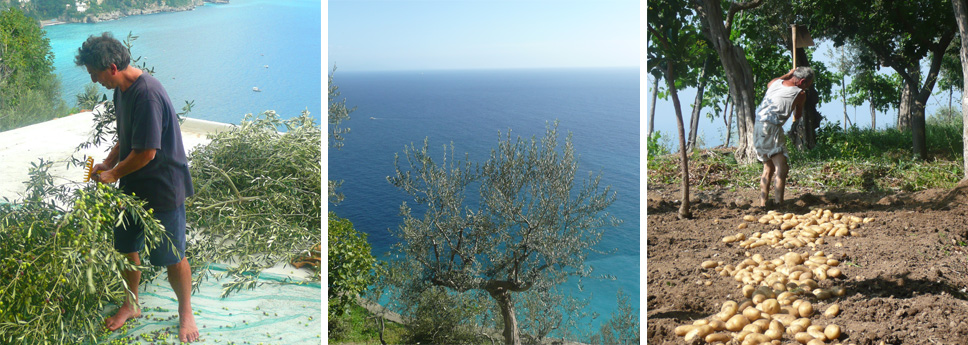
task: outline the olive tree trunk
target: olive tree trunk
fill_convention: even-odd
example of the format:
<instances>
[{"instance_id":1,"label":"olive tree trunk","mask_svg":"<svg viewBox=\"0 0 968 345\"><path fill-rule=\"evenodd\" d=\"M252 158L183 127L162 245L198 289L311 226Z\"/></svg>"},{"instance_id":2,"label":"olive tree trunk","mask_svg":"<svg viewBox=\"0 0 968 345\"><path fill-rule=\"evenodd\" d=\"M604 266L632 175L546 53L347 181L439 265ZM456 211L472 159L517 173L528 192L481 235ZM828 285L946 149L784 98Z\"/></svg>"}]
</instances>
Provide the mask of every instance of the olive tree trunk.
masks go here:
<instances>
[{"instance_id":1,"label":"olive tree trunk","mask_svg":"<svg viewBox=\"0 0 968 345\"><path fill-rule=\"evenodd\" d=\"M651 137L654 130L654 119L656 103L658 91L658 78L654 77L651 90L651 102L649 103L648 128L647 137Z\"/></svg>"},{"instance_id":2,"label":"olive tree trunk","mask_svg":"<svg viewBox=\"0 0 968 345\"><path fill-rule=\"evenodd\" d=\"M498 287L490 287L485 289L493 299L494 298L501 310L504 326L503 334L506 345L521 345L521 341L518 330L518 325L515 314L513 302L511 299L511 292L506 289Z\"/></svg>"},{"instance_id":3,"label":"olive tree trunk","mask_svg":"<svg viewBox=\"0 0 968 345\"><path fill-rule=\"evenodd\" d=\"M962 106L963 128L963 146L964 176L962 181L968 180L968 3L964 0L952 0L954 14L961 37L960 57L963 75Z\"/></svg>"},{"instance_id":4,"label":"olive tree trunk","mask_svg":"<svg viewBox=\"0 0 968 345\"><path fill-rule=\"evenodd\" d=\"M695 98L690 121L689 138L687 145L689 152L696 148L697 140L698 124L701 112L705 87L707 83L707 71L712 60L712 58L706 58L704 64L704 65L700 73L699 82L697 89L697 93Z\"/></svg>"},{"instance_id":5,"label":"olive tree trunk","mask_svg":"<svg viewBox=\"0 0 968 345\"><path fill-rule=\"evenodd\" d=\"M721 2L714 0L694 0L693 2L705 24L704 33L712 43L723 66L729 86L729 93L734 103L734 110L737 116L736 127L738 135L737 147L734 153L737 161L741 164L749 164L757 162L754 143L755 106L752 70L742 48L734 45L729 38L730 33L724 21L724 15ZM762 4L762 0L755 0L741 4L731 3L730 13L744 9L752 8Z\"/></svg>"},{"instance_id":6,"label":"olive tree trunk","mask_svg":"<svg viewBox=\"0 0 968 345\"><path fill-rule=\"evenodd\" d=\"M677 122L677 126L679 137L679 147L681 163L681 175L682 179L681 188L681 202L678 214L679 219L684 219L691 218L689 195L689 183L688 160L684 126L682 116L681 106L679 100L675 84L674 71L673 67L674 63L669 61L667 65L666 78L673 103Z\"/></svg>"}]
</instances>

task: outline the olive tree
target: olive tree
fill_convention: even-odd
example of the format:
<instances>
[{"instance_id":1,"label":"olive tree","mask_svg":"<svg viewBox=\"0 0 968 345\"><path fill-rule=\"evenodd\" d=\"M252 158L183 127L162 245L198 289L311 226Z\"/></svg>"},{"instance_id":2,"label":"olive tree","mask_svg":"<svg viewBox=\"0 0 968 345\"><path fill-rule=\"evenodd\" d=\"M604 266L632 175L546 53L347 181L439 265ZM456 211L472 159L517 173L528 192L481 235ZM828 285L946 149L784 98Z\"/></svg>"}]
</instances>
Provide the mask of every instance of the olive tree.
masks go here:
<instances>
[{"instance_id":1,"label":"olive tree","mask_svg":"<svg viewBox=\"0 0 968 345\"><path fill-rule=\"evenodd\" d=\"M328 144L330 148L340 149L343 145L343 135L349 132L350 128L341 126L342 122L350 118L349 114L353 112L356 108L347 108L345 104L346 99L336 100L340 96L339 87L333 82L333 74L337 68L334 67L329 75L328 84L328 96L329 100L328 117ZM343 181L334 181L328 180L328 197L330 202L337 203L342 202L343 194L337 191Z\"/></svg>"},{"instance_id":2,"label":"olive tree","mask_svg":"<svg viewBox=\"0 0 968 345\"><path fill-rule=\"evenodd\" d=\"M454 158L453 144L439 165L430 156L427 139L419 150L414 144L405 148L406 165L402 167L398 154L395 158L396 173L388 178L389 182L409 195L422 213L418 215L405 201L400 208L403 222L394 233L401 241L394 246L406 260L414 262L417 269L413 277L458 292L474 290L487 292L500 308L504 325L503 336L506 344L521 344L513 299L516 293L563 284L569 276L588 277L592 271L585 263L587 255L600 240L604 229L619 222L604 211L616 198L610 187L599 188L601 177L591 174L577 186L575 180L579 170L570 134L559 153L557 124L548 127L544 137L512 140L510 130L484 164L472 164L466 154L464 161Z\"/></svg>"}]
</instances>

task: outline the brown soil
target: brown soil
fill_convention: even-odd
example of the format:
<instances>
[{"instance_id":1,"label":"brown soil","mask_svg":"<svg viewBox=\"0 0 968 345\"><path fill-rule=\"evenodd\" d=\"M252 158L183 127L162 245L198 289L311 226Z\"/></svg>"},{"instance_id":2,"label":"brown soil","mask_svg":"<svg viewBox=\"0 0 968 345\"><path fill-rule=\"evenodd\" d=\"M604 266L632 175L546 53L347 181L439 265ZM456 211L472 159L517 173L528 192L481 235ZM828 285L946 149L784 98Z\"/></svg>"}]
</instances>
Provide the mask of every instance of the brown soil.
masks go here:
<instances>
[{"instance_id":1,"label":"brown soil","mask_svg":"<svg viewBox=\"0 0 968 345\"><path fill-rule=\"evenodd\" d=\"M782 213L804 214L818 207L860 217L874 217L874 221L858 228L859 236L833 238L816 249L842 256L844 278L822 281L821 287L842 286L848 290L845 296L817 302L815 310L823 311L831 303L841 303L842 311L836 318L811 317L815 324L836 323L842 327L844 335L829 343L858 344L968 344L968 236L968 183L953 190L930 190L910 193L898 192L830 192L815 194L794 190L787 190L787 201L775 209ZM746 252L759 253L770 260L790 251L764 246L748 250L720 241L724 236L743 232L747 234L776 227L753 222L745 231L736 229L744 215L763 216L767 211L750 205L759 195L753 188L733 192L720 190L692 192L693 219L678 220L679 187L653 184L648 185L647 224L647 339L649 344L685 344L684 338L674 335L673 328L716 314L726 300L745 301L738 282L731 277L724 277L700 266L703 261L712 260L735 264L746 258ZM785 334L782 344L798 344ZM804 247L795 251L813 253L814 249ZM702 273L712 276L704 279Z\"/></svg>"}]
</instances>

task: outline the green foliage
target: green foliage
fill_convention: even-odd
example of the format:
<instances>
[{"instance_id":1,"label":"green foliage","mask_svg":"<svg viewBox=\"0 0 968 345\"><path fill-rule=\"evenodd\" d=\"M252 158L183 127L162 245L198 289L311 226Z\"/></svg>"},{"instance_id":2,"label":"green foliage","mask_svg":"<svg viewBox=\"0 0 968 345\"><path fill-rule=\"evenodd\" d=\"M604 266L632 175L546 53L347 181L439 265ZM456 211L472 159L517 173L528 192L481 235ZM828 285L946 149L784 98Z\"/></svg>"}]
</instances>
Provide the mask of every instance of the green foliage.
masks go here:
<instances>
[{"instance_id":1,"label":"green foliage","mask_svg":"<svg viewBox=\"0 0 968 345\"><path fill-rule=\"evenodd\" d=\"M876 131L851 127L845 131L836 124L825 123L818 131L817 147L810 151L800 151L788 146L791 168L787 184L791 188L803 188L821 191L836 189L857 190L896 190L915 191L930 188L952 188L963 177L961 122L944 124L942 120L934 120L927 125L928 145L932 161L915 161L910 149L911 133L890 129ZM711 188L756 188L762 168L760 164L737 166L734 160L724 159L729 155L715 151L703 151L699 154L693 153L690 158L694 187L698 189ZM658 156L649 167L648 182L674 185L680 182L677 156L672 155Z\"/></svg>"},{"instance_id":2,"label":"green foliage","mask_svg":"<svg viewBox=\"0 0 968 345\"><path fill-rule=\"evenodd\" d=\"M211 272L205 268L215 263L234 262L227 272L235 277L235 281L224 286L223 297L235 290L255 287L260 271L281 262L288 262L299 256L309 256L311 247L321 245L321 150L321 130L306 110L298 117L283 121L271 110L257 116L247 115L238 127L209 136L212 143L195 149L190 156L190 167L196 195L187 200L188 220L204 239L191 246L189 256L193 258L193 271L199 272L194 282L195 288ZM316 266L314 280L320 280L320 267ZM276 132L281 126L287 133Z\"/></svg>"},{"instance_id":3,"label":"green foliage","mask_svg":"<svg viewBox=\"0 0 968 345\"><path fill-rule=\"evenodd\" d=\"M859 129L855 126L845 130L837 125L827 122L817 131L817 146L811 151L799 151L791 147L787 149L793 161L804 161L846 160L851 161L878 159L884 159L890 161L902 160L912 157L910 149L911 135L910 131L902 132L892 128L884 130ZM934 120L930 120L926 128L928 149L931 155L946 159L956 159L961 156L962 148L961 124L957 118L953 118L951 114L940 113L934 116Z\"/></svg>"},{"instance_id":4,"label":"green foliage","mask_svg":"<svg viewBox=\"0 0 968 345\"><path fill-rule=\"evenodd\" d=\"M670 150L661 142L663 138L660 131L655 131L652 135L647 138L647 161L650 165L657 157L664 155L669 154Z\"/></svg>"},{"instance_id":5,"label":"green foliage","mask_svg":"<svg viewBox=\"0 0 968 345\"><path fill-rule=\"evenodd\" d=\"M77 107L84 110L93 110L97 104L107 101L107 96L98 92L97 84L92 83L85 85L85 92L80 93L75 96L77 103Z\"/></svg>"},{"instance_id":6,"label":"green foliage","mask_svg":"<svg viewBox=\"0 0 968 345\"><path fill-rule=\"evenodd\" d=\"M9 9L0 13L0 131L40 122L64 115L67 109L60 97L59 83L53 73L53 57L48 39L36 21L26 16L19 9Z\"/></svg>"},{"instance_id":7,"label":"green foliage","mask_svg":"<svg viewBox=\"0 0 968 345\"><path fill-rule=\"evenodd\" d=\"M941 66L940 75L938 81L938 86L939 92L944 91L962 91L964 77L963 79L962 67L960 57L960 40L955 38L951 43L944 55Z\"/></svg>"},{"instance_id":8,"label":"green foliage","mask_svg":"<svg viewBox=\"0 0 968 345\"><path fill-rule=\"evenodd\" d=\"M435 286L425 279L419 263L414 260L405 260L397 256L390 260L377 276L375 288L370 290L368 298L372 300L387 300L386 308L399 312L406 322L402 343L413 344L418 342L436 344L435 340L460 339L472 344L481 343L483 339L479 339L480 333L472 329L483 329L481 325L487 321L486 317L482 317L488 309L487 297L479 291L459 293Z\"/></svg>"},{"instance_id":9,"label":"green foliage","mask_svg":"<svg viewBox=\"0 0 968 345\"><path fill-rule=\"evenodd\" d=\"M72 191L68 186L55 186L48 171L52 162L33 163L27 191L22 200L0 204L0 231L4 244L0 249L0 343L20 344L77 343L95 340L104 323L102 313L109 302L120 305L127 294L122 275L122 270L144 270L149 268L133 266L128 259L113 248L113 230L126 213L145 226L146 248L155 247L166 234L160 223L143 208L145 202L104 184L89 184ZM143 276L142 284L146 284L161 271L154 269Z\"/></svg>"},{"instance_id":10,"label":"green foliage","mask_svg":"<svg viewBox=\"0 0 968 345\"><path fill-rule=\"evenodd\" d=\"M341 123L350 118L349 113L355 111L356 107L349 109L345 106L346 98L336 101L340 95L339 88L333 81L333 75L337 67L334 66L329 76L329 80L328 97L330 101L328 111L328 143L330 148L340 149L343 144L343 135L349 132L351 128L341 127ZM334 181L328 180L328 195L329 201L335 204L341 202L344 196L338 190L343 181Z\"/></svg>"},{"instance_id":11,"label":"green foliage","mask_svg":"<svg viewBox=\"0 0 968 345\"><path fill-rule=\"evenodd\" d=\"M53 77L44 80L40 87L31 89L21 88L13 91L9 94L17 99L15 104L0 107L0 131L22 127L50 120L64 116L69 113L66 103L60 99L60 89L59 80Z\"/></svg>"},{"instance_id":12,"label":"green foliage","mask_svg":"<svg viewBox=\"0 0 968 345\"><path fill-rule=\"evenodd\" d=\"M592 318L597 318L598 314L591 315L587 310L590 299L581 299L567 295L556 287L539 290L533 289L516 296L516 307L520 315L517 319L523 336L524 343L535 344L544 344L553 333L555 338L570 339L581 339L584 335L582 331L590 327L586 324L580 324L579 320L587 317ZM497 318L501 315L499 309L492 308Z\"/></svg>"},{"instance_id":13,"label":"green foliage","mask_svg":"<svg viewBox=\"0 0 968 345\"><path fill-rule=\"evenodd\" d=\"M370 244L366 240L368 234L359 232L353 228L353 224L349 220L338 217L331 211L328 218L328 298L329 304L328 311L330 318L341 316L352 304L357 296L363 293L374 280L376 259L372 256Z\"/></svg>"},{"instance_id":14,"label":"green foliage","mask_svg":"<svg viewBox=\"0 0 968 345\"><path fill-rule=\"evenodd\" d=\"M383 340L390 344L404 344L403 340L407 331L403 325L385 320L381 323L381 318L353 302L347 312L340 316L328 316L328 330L329 334L326 344L374 344L379 342L381 328L383 332Z\"/></svg>"},{"instance_id":15,"label":"green foliage","mask_svg":"<svg viewBox=\"0 0 968 345\"><path fill-rule=\"evenodd\" d=\"M897 108L900 103L900 93L897 91L904 87L900 78L897 74L887 75L877 73L872 70L863 70L853 76L853 78L847 87L847 91L850 95L847 100L847 105L861 105L866 102L877 111L887 111L893 108Z\"/></svg>"},{"instance_id":16,"label":"green foliage","mask_svg":"<svg viewBox=\"0 0 968 345\"><path fill-rule=\"evenodd\" d=\"M333 81L333 76L337 67L334 66L332 71L329 75L328 97L330 101L328 111L329 141L329 146L338 149L342 147L343 135L349 132L350 128L340 126L342 122L350 118L349 114L356 110L356 107L350 108L345 107L346 99L336 100L340 97L339 87Z\"/></svg>"},{"instance_id":17,"label":"green foliage","mask_svg":"<svg viewBox=\"0 0 968 345\"><path fill-rule=\"evenodd\" d=\"M420 292L413 301L413 308L407 311L409 320L404 337L404 343L411 344L425 343L430 344L490 344L481 333L481 329L475 325L476 316L481 314L484 309L484 302L482 297L467 293L455 293L439 286L428 286Z\"/></svg>"},{"instance_id":18,"label":"green foliage","mask_svg":"<svg viewBox=\"0 0 968 345\"><path fill-rule=\"evenodd\" d=\"M630 302L630 297L624 291L619 290L617 294L618 304L618 308L607 321L602 324L597 339L593 339L593 344L602 344L607 345L616 344L631 345L640 343L639 319L638 314Z\"/></svg>"},{"instance_id":19,"label":"green foliage","mask_svg":"<svg viewBox=\"0 0 968 345\"><path fill-rule=\"evenodd\" d=\"M963 120L960 107L949 107L945 106L937 109L935 113L927 117L926 122L928 125L941 126L950 126L961 127Z\"/></svg>"}]
</instances>

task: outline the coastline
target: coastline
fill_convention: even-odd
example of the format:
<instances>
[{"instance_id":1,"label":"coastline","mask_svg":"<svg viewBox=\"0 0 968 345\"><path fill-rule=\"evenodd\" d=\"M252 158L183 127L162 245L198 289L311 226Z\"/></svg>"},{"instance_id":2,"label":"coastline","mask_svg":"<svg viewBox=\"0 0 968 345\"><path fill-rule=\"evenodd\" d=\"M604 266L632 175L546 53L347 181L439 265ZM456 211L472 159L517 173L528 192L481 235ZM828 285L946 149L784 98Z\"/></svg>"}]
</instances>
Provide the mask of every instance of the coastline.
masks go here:
<instances>
[{"instance_id":1,"label":"coastline","mask_svg":"<svg viewBox=\"0 0 968 345\"><path fill-rule=\"evenodd\" d=\"M207 3L216 4L228 4L231 0L193 0L192 4L181 6L153 5L146 8L136 9L128 9L108 12L104 13L88 15L81 17L64 19L60 18L49 19L40 21L41 28L49 26L74 23L95 23L105 21L116 20L127 16L153 14L157 13L189 11L194 10L196 7L203 6Z\"/></svg>"}]
</instances>

